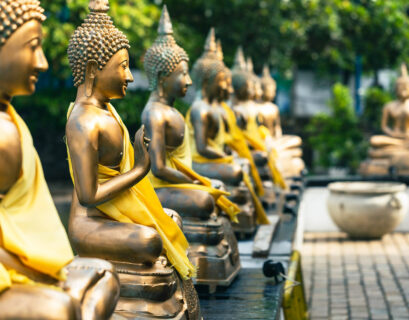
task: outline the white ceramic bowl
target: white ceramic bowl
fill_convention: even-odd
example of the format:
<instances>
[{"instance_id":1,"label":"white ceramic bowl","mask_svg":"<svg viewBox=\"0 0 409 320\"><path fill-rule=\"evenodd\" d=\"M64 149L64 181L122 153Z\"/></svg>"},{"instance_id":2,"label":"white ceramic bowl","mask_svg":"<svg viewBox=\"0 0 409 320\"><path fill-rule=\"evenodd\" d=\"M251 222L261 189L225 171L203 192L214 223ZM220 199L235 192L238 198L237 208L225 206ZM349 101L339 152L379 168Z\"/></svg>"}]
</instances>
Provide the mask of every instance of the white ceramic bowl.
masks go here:
<instances>
[{"instance_id":1,"label":"white ceramic bowl","mask_svg":"<svg viewBox=\"0 0 409 320\"><path fill-rule=\"evenodd\" d=\"M327 202L327 206L331 217L336 225L343 231L353 238L380 238L385 234L394 230L403 219L408 209L408 198L406 192L406 185L402 183L388 182L336 182L328 185L330 192Z\"/></svg>"}]
</instances>

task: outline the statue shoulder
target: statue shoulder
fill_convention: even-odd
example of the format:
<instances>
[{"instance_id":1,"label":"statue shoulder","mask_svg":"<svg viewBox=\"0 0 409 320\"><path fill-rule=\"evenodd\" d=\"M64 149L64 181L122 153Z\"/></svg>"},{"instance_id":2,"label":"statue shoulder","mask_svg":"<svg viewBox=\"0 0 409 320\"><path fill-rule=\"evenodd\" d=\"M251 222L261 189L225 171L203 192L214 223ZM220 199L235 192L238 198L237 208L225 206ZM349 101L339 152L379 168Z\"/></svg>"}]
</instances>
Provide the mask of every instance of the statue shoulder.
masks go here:
<instances>
[{"instance_id":1,"label":"statue shoulder","mask_svg":"<svg viewBox=\"0 0 409 320\"><path fill-rule=\"evenodd\" d=\"M2 140L4 142L17 139L19 140L19 134L18 130L16 126L13 122L11 118L7 113L1 112L0 113L0 147L5 144L1 143Z\"/></svg>"},{"instance_id":2,"label":"statue shoulder","mask_svg":"<svg viewBox=\"0 0 409 320\"><path fill-rule=\"evenodd\" d=\"M194 101L191 106L190 109L191 118L200 118L207 117L210 111L211 110L209 105L205 101L197 99L197 100Z\"/></svg>"},{"instance_id":3,"label":"statue shoulder","mask_svg":"<svg viewBox=\"0 0 409 320\"><path fill-rule=\"evenodd\" d=\"M201 99L195 99L192 104L191 107L191 112L208 112L210 108L210 105L205 101Z\"/></svg>"},{"instance_id":4,"label":"statue shoulder","mask_svg":"<svg viewBox=\"0 0 409 320\"><path fill-rule=\"evenodd\" d=\"M80 105L76 105L72 111L67 121L66 128L66 132L67 138L72 137L82 137L86 136L90 138L98 136L99 130L103 121L103 117L106 116L106 111L100 109L96 107L85 107Z\"/></svg>"},{"instance_id":5,"label":"statue shoulder","mask_svg":"<svg viewBox=\"0 0 409 320\"><path fill-rule=\"evenodd\" d=\"M383 110L388 111L397 107L399 107L400 103L400 101L396 100L388 102L384 105Z\"/></svg>"},{"instance_id":6,"label":"statue shoulder","mask_svg":"<svg viewBox=\"0 0 409 320\"><path fill-rule=\"evenodd\" d=\"M144 126L148 126L151 124L155 125L155 126L165 122L169 116L168 115L169 111L168 113L170 107L164 105L158 102L149 102L145 107L141 115L142 124L146 125Z\"/></svg>"}]
</instances>

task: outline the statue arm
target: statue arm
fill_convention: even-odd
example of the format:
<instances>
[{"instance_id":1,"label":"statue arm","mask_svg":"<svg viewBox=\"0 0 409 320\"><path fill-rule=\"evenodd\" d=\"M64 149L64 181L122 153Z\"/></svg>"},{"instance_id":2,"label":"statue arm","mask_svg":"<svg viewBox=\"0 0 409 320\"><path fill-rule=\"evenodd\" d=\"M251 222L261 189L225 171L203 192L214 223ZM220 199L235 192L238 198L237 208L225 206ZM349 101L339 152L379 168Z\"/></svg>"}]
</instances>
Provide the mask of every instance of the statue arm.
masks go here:
<instances>
[{"instance_id":1,"label":"statue arm","mask_svg":"<svg viewBox=\"0 0 409 320\"><path fill-rule=\"evenodd\" d=\"M390 105L391 104L387 105L383 108L381 123L381 127L383 132L388 135L395 138L406 138L406 135L403 133L399 133L390 128L390 127L388 124L389 119L390 115L389 112L390 114L389 107L390 109Z\"/></svg>"},{"instance_id":2,"label":"statue arm","mask_svg":"<svg viewBox=\"0 0 409 320\"><path fill-rule=\"evenodd\" d=\"M80 203L86 207L94 207L113 198L123 191L131 187L145 177L149 170L149 162L135 162L135 166L129 171L123 174L116 176L105 182L101 183L98 182L98 144L99 128L90 121L72 123L67 125L67 140L70 153L76 192ZM143 139L143 130L137 134L137 139Z\"/></svg>"},{"instance_id":3,"label":"statue arm","mask_svg":"<svg viewBox=\"0 0 409 320\"><path fill-rule=\"evenodd\" d=\"M277 115L275 123L275 138L281 138L282 136L282 132L281 121L280 114L278 108L279 107L275 107L277 108Z\"/></svg>"},{"instance_id":4,"label":"statue arm","mask_svg":"<svg viewBox=\"0 0 409 320\"><path fill-rule=\"evenodd\" d=\"M196 110L192 110L190 120L194 128L194 137L198 153L204 157L211 159L215 159L225 157L225 154L217 151L209 146L207 142L207 137L206 133L208 129L209 124L208 122L207 113L203 111Z\"/></svg>"},{"instance_id":5,"label":"statue arm","mask_svg":"<svg viewBox=\"0 0 409 320\"><path fill-rule=\"evenodd\" d=\"M23 275L27 276L29 278L34 281L51 284L55 283L57 281L52 278L35 270L24 265L17 256L0 247L0 263L4 265L8 269L12 269Z\"/></svg>"},{"instance_id":6,"label":"statue arm","mask_svg":"<svg viewBox=\"0 0 409 320\"><path fill-rule=\"evenodd\" d=\"M151 169L153 174L157 177L165 181L173 183L193 183L193 180L181 172L172 168L168 167L166 164L166 158L165 131L166 121L161 113L155 113L148 116L148 120L146 126L148 136L152 138L149 144L149 153L151 161Z\"/></svg>"},{"instance_id":7,"label":"statue arm","mask_svg":"<svg viewBox=\"0 0 409 320\"><path fill-rule=\"evenodd\" d=\"M236 109L233 109L234 112L236 117L236 122L239 127L244 130L246 127L246 123L245 118L241 112Z\"/></svg>"}]
</instances>

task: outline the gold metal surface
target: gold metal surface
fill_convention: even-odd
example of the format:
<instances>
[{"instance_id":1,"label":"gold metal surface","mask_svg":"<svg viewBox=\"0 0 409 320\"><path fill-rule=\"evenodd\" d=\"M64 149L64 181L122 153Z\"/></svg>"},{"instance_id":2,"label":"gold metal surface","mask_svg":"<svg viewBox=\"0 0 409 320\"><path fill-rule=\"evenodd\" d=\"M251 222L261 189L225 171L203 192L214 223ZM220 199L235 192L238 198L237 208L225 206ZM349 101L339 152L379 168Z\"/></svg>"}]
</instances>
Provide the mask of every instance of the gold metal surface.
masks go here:
<instances>
[{"instance_id":1,"label":"gold metal surface","mask_svg":"<svg viewBox=\"0 0 409 320\"><path fill-rule=\"evenodd\" d=\"M34 281L34 284L14 284L9 288L0 293L0 319L20 319L24 318L47 319L105 319L109 318L118 299L119 291L119 282L111 264L98 259L76 259L66 267L68 273L66 281L60 282L23 264L17 256L0 247L0 262L7 269L12 269ZM34 92L39 73L47 70L48 64L42 49L42 37L41 22L45 19L38 1L32 0L22 0L16 1L0 0L0 26L2 26L0 33L0 200L15 184L20 175L22 166L22 147L19 133L16 126L5 111L12 98L19 95L30 95Z\"/></svg>"},{"instance_id":2,"label":"gold metal surface","mask_svg":"<svg viewBox=\"0 0 409 320\"><path fill-rule=\"evenodd\" d=\"M283 134L281 124L280 114L278 106L273 103L276 93L276 84L270 73L268 66L264 65L263 72L260 81L257 81L259 89L255 91L259 93L255 98L256 103L258 104L257 113L257 118L259 125L265 126L269 131L272 139L269 143L277 150L279 157L279 161L285 176L299 176L301 172L305 167L304 161L302 159L302 148L301 150L302 141L300 137L293 135L289 135Z\"/></svg>"},{"instance_id":3,"label":"gold metal surface","mask_svg":"<svg viewBox=\"0 0 409 320\"><path fill-rule=\"evenodd\" d=\"M226 95L229 90L229 85L230 76L229 71L226 67L218 54L214 30L212 27L205 42L203 55L194 63L192 74L196 90L196 97L190 109L190 115L189 120L193 128L194 149L203 160L199 161L193 160L193 169L200 174L208 177L212 179L219 179L227 185L227 188L231 195L229 199L240 206L241 212L237 215L238 223L233 225L234 230L243 234L252 234L255 229L255 212L249 192L243 182L243 174L241 166L235 162L229 162L224 160L228 155L224 152L225 144L223 140L226 122L223 118L223 110L219 106L219 98ZM213 140L217 145L217 149L208 143Z\"/></svg>"},{"instance_id":4,"label":"gold metal surface","mask_svg":"<svg viewBox=\"0 0 409 320\"><path fill-rule=\"evenodd\" d=\"M121 31L115 28L107 13L109 7L107 1L91 1L90 6L91 12L82 26L77 29L71 40L68 51L70 63L73 70L75 84L78 88L77 95L74 106L67 123L66 133L72 164L75 186L71 210L69 229L72 243L80 256L97 257L107 259L115 265L121 283L120 298L115 311L114 319L150 319L154 318L173 319L200 319L200 311L195 290L189 291L189 295L185 295L184 284L190 280L182 280L163 254L163 243L160 235L154 228L133 223L125 223L114 221L97 209L97 205L108 201L134 185L146 176L150 167L150 160L144 140L144 128L139 129L135 136L134 151L135 165L130 171L113 177L101 184L98 179L98 164L111 168L118 168L123 154L123 132L118 122L106 108L111 99L122 98L126 95L127 84L133 80L129 67L128 41ZM166 211L180 226L180 217L173 211ZM96 47L101 41L104 45Z\"/></svg>"},{"instance_id":5,"label":"gold metal surface","mask_svg":"<svg viewBox=\"0 0 409 320\"><path fill-rule=\"evenodd\" d=\"M368 175L388 175L392 167L396 173L402 175L409 175L409 119L408 115L409 109L409 78L406 65L402 63L401 70L401 74L396 83L396 92L398 99L388 103L383 107L381 125L384 135L376 135L371 137L370 142L371 147L369 151L369 159L362 163L360 169L360 173Z\"/></svg>"},{"instance_id":6,"label":"gold metal surface","mask_svg":"<svg viewBox=\"0 0 409 320\"><path fill-rule=\"evenodd\" d=\"M182 172L175 169L166 162L167 152L172 152L178 149L183 143L185 139L185 122L183 117L173 106L175 99L185 95L188 87L192 84L188 70L188 57L184 50L177 45L173 37L172 25L166 7L164 7L158 31L159 35L150 49L146 53L144 62L150 85L151 94L142 114L142 122L145 126L147 139L149 140L149 154L151 161L151 169L153 176L169 184L191 184L196 182ZM217 209L213 197L206 191L187 188L183 189L172 187L163 187L155 189L162 203L166 207L176 210L183 217L184 232L190 244L189 257L198 267L198 275L195 283L228 285L236 274L240 266L238 258L237 242L231 229L230 222L223 223L225 218L217 217Z\"/></svg>"}]
</instances>

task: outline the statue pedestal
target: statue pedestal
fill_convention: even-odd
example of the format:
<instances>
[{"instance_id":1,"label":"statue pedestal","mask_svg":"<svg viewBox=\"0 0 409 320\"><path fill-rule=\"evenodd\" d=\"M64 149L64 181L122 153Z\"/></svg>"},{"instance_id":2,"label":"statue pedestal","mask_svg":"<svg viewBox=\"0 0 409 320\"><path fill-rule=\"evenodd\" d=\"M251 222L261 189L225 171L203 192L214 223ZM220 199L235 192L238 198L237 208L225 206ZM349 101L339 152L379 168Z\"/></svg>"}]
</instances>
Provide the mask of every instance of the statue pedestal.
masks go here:
<instances>
[{"instance_id":1,"label":"statue pedestal","mask_svg":"<svg viewBox=\"0 0 409 320\"><path fill-rule=\"evenodd\" d=\"M214 288L217 286L229 286L241 269L237 241L230 223L227 218L221 216L203 221L194 219L184 218L184 232L190 244L188 257L198 269L194 284L205 285Z\"/></svg>"},{"instance_id":2,"label":"statue pedestal","mask_svg":"<svg viewBox=\"0 0 409 320\"><path fill-rule=\"evenodd\" d=\"M116 268L120 281L120 296L113 319L152 319L156 318L167 319L200 319L200 310L197 295L191 280L182 281L174 269L166 265L166 259L159 258L157 262L151 266L137 264L113 262Z\"/></svg>"},{"instance_id":3,"label":"statue pedestal","mask_svg":"<svg viewBox=\"0 0 409 320\"><path fill-rule=\"evenodd\" d=\"M361 163L359 169L359 173L363 176L409 176L409 153L403 153L390 158L372 159L367 159Z\"/></svg>"}]
</instances>

